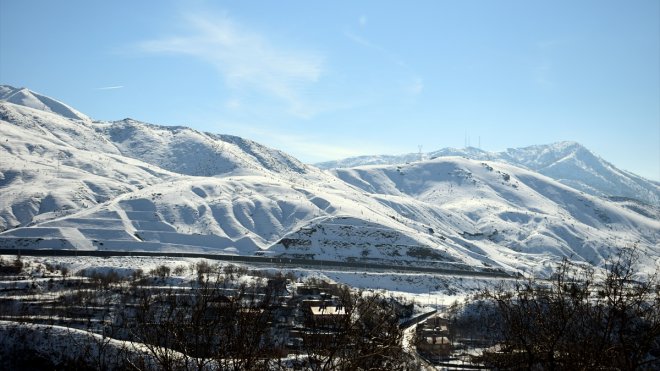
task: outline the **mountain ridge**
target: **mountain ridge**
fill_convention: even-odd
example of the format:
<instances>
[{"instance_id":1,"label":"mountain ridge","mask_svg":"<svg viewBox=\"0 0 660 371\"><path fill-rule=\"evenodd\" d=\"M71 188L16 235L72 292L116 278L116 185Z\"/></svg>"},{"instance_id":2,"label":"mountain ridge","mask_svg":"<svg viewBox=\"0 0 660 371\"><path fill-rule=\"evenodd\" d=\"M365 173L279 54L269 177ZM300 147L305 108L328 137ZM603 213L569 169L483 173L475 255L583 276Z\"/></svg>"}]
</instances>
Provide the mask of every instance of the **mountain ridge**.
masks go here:
<instances>
[{"instance_id":1,"label":"mountain ridge","mask_svg":"<svg viewBox=\"0 0 660 371\"><path fill-rule=\"evenodd\" d=\"M602 197L626 197L633 198L650 203L654 206L660 206L660 182L649 180L628 171L619 169L595 154L577 142L571 141L564 141L545 145L536 145L518 148L512 148L499 152L489 152L473 147L469 147L461 149L451 148L446 148L422 154L422 158L432 158L447 156L460 156L476 160L505 162L538 172L586 193ZM420 155L411 153L397 156L361 156L314 164L321 169L346 168L369 165L401 164L420 160Z\"/></svg>"},{"instance_id":2,"label":"mountain ridge","mask_svg":"<svg viewBox=\"0 0 660 371\"><path fill-rule=\"evenodd\" d=\"M111 122L73 119L51 112L8 102L0 102L0 186L0 246L30 248L116 249L140 251L191 251L349 261L377 262L438 267L457 266L470 270L496 269L514 273L534 271L546 275L551 273L552 261L568 256L593 265L602 264L610 246L638 246L646 255L648 265L658 258L657 240L660 229L656 210L625 199L610 201L587 195L534 171L505 163L448 157L399 165L382 165L325 171L303 164L287 154L243 138L202 132L181 126L165 127L128 119Z\"/></svg>"},{"instance_id":3,"label":"mountain ridge","mask_svg":"<svg viewBox=\"0 0 660 371\"><path fill-rule=\"evenodd\" d=\"M59 101L32 91L26 88L17 88L7 85L0 85L0 101L4 101L29 107L47 112L51 112L71 119L84 120L89 120L89 117L69 106Z\"/></svg>"}]
</instances>

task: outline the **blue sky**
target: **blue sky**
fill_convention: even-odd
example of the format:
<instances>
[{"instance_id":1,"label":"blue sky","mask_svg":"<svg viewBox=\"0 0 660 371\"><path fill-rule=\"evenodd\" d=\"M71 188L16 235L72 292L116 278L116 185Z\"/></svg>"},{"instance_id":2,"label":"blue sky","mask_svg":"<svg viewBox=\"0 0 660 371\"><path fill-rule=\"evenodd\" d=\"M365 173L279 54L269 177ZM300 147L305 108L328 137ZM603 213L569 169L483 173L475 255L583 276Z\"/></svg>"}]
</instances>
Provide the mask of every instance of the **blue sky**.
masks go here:
<instances>
[{"instance_id":1,"label":"blue sky","mask_svg":"<svg viewBox=\"0 0 660 371\"><path fill-rule=\"evenodd\" d=\"M656 0L616 1L337 1L329 2L291 1L63 1L1 0L0 5L0 82L29 88L65 102L97 119L114 120L127 117L158 124L190 126L201 130L243 136L288 152L308 163L356 155L416 152L419 144L427 151L449 146L463 148L467 134L472 145L489 151L564 140L576 140L620 167L660 181L660 2Z\"/></svg>"}]
</instances>

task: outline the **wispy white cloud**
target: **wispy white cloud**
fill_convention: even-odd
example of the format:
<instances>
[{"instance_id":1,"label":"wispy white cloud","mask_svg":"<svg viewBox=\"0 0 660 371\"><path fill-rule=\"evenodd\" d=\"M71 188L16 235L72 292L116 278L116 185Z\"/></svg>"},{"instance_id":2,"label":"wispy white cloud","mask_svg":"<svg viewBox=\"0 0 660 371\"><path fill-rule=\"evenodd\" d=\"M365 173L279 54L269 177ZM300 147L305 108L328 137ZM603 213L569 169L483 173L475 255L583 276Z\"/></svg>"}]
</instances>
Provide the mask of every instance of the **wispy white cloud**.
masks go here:
<instances>
[{"instance_id":1,"label":"wispy white cloud","mask_svg":"<svg viewBox=\"0 0 660 371\"><path fill-rule=\"evenodd\" d=\"M423 80L419 77L413 77L406 87L407 92L412 95L418 95L422 93L424 88L424 84Z\"/></svg>"},{"instance_id":2,"label":"wispy white cloud","mask_svg":"<svg viewBox=\"0 0 660 371\"><path fill-rule=\"evenodd\" d=\"M350 40L357 44L369 49L371 49L379 53L385 57L390 61L400 66L405 68L409 68L400 58L381 46L372 42L365 38L360 36L349 30L345 30L344 35Z\"/></svg>"},{"instance_id":3,"label":"wispy white cloud","mask_svg":"<svg viewBox=\"0 0 660 371\"><path fill-rule=\"evenodd\" d=\"M122 85L118 85L116 86L112 86L100 87L93 89L96 90L110 90L121 89L125 87Z\"/></svg>"},{"instance_id":4,"label":"wispy white cloud","mask_svg":"<svg viewBox=\"0 0 660 371\"><path fill-rule=\"evenodd\" d=\"M184 17L185 26L189 29L189 34L162 38L142 42L138 46L141 51L152 53L169 53L189 55L206 61L214 65L231 88L254 90L285 102L291 114L302 117L312 116L302 97L305 89L319 80L323 72L323 57L315 52L296 50L276 45L266 37L242 26L223 15L204 15L196 14Z\"/></svg>"},{"instance_id":5,"label":"wispy white cloud","mask_svg":"<svg viewBox=\"0 0 660 371\"><path fill-rule=\"evenodd\" d=\"M359 23L360 27L366 27L366 26L368 22L368 18L364 15L361 15L358 20L358 25Z\"/></svg>"},{"instance_id":6,"label":"wispy white cloud","mask_svg":"<svg viewBox=\"0 0 660 371\"><path fill-rule=\"evenodd\" d=\"M223 131L230 131L236 135L248 137L271 147L279 149L296 157L302 161L308 163L312 163L368 154L389 152L391 148L378 147L350 141L342 141L343 145L330 144L329 138L322 138L314 135L296 134L292 134L255 125L247 125L240 123L223 121L218 123L222 128Z\"/></svg>"},{"instance_id":7,"label":"wispy white cloud","mask_svg":"<svg viewBox=\"0 0 660 371\"><path fill-rule=\"evenodd\" d=\"M339 145L329 144L327 140L307 136L295 135L291 135L279 133L268 133L267 135L276 141L274 145L280 147L286 151L293 154L301 159L302 161L310 163L345 158L365 154L365 149L363 145L349 145L343 146ZM373 153L379 153L375 149Z\"/></svg>"},{"instance_id":8,"label":"wispy white cloud","mask_svg":"<svg viewBox=\"0 0 660 371\"><path fill-rule=\"evenodd\" d=\"M552 66L551 62L547 60L544 60L534 67L533 74L534 72L534 79L535 83L541 86L545 87L549 87L554 86L554 82L551 78Z\"/></svg>"},{"instance_id":9,"label":"wispy white cloud","mask_svg":"<svg viewBox=\"0 0 660 371\"><path fill-rule=\"evenodd\" d=\"M409 81L403 87L403 92L406 94L418 95L422 93L424 88L423 79L417 75L417 73L406 63L399 57L385 48L347 29L344 31L344 35L353 42L361 46L374 51L381 55L385 60L396 65L407 74L413 76L409 78Z\"/></svg>"},{"instance_id":10,"label":"wispy white cloud","mask_svg":"<svg viewBox=\"0 0 660 371\"><path fill-rule=\"evenodd\" d=\"M555 81L552 77L553 68L553 64L551 56L553 55L555 49L561 46L561 42L557 40L550 40L546 41L541 41L536 43L536 47L538 55L539 61L533 68L532 72L533 74L533 79L535 83L543 87L551 87L555 85Z\"/></svg>"},{"instance_id":11,"label":"wispy white cloud","mask_svg":"<svg viewBox=\"0 0 660 371\"><path fill-rule=\"evenodd\" d=\"M240 100L233 98L234 99L230 99L227 101L225 103L226 108L230 109L231 110L236 110L240 108L241 108L242 104L241 104Z\"/></svg>"}]
</instances>

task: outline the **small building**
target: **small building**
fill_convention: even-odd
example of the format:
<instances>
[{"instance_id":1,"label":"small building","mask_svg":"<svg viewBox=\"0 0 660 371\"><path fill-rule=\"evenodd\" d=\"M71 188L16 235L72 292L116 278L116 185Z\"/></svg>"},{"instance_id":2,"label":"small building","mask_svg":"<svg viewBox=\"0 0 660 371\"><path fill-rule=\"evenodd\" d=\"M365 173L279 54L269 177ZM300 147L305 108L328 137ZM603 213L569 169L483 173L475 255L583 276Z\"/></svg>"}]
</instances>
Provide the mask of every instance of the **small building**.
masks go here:
<instances>
[{"instance_id":1,"label":"small building","mask_svg":"<svg viewBox=\"0 0 660 371\"><path fill-rule=\"evenodd\" d=\"M432 357L444 357L449 356L453 348L451 343L447 337L441 336L427 336L420 338L417 344L417 348L419 352Z\"/></svg>"},{"instance_id":2,"label":"small building","mask_svg":"<svg viewBox=\"0 0 660 371\"><path fill-rule=\"evenodd\" d=\"M448 327L448 320L440 314L435 314L419 324L417 327L417 342L416 344L418 352L430 359L447 358L453 350L452 342L448 338L449 334Z\"/></svg>"},{"instance_id":3,"label":"small building","mask_svg":"<svg viewBox=\"0 0 660 371\"><path fill-rule=\"evenodd\" d=\"M317 328L334 329L340 327L344 318L348 315L344 306L327 306L323 305L321 306L312 306L309 308L307 325L312 328Z\"/></svg>"}]
</instances>

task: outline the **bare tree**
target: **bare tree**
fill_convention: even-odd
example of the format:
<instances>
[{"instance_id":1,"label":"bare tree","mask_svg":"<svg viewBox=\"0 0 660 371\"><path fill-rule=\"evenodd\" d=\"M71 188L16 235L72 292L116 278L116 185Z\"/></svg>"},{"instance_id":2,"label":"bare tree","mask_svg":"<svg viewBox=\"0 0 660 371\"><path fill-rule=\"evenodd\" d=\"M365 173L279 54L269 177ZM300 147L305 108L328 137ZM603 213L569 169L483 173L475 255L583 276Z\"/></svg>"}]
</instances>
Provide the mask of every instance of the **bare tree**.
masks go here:
<instances>
[{"instance_id":1,"label":"bare tree","mask_svg":"<svg viewBox=\"0 0 660 371\"><path fill-rule=\"evenodd\" d=\"M478 360L492 366L504 368L583 369L611 368L627 370L660 368L660 289L656 274L646 277L637 277L636 264L638 260L636 249L623 249L607 262L604 278L598 278L593 269L577 265L565 260L558 267L550 282L530 280L516 283L512 289L503 287L493 290L483 290L481 304L493 310L476 312L482 314L479 322L485 324L493 336L491 340L499 345L499 351L486 351Z\"/></svg>"},{"instance_id":2,"label":"bare tree","mask_svg":"<svg viewBox=\"0 0 660 371\"><path fill-rule=\"evenodd\" d=\"M162 369L172 370L180 368L202 370L214 365L223 369L246 370L259 370L269 357L271 348L268 335L271 319L268 295L261 294L259 287L240 286L231 296L225 293L223 279L219 276L212 280L207 278L194 284L191 290L184 291L171 289L165 291L141 290L133 319L128 321L132 339L144 344L145 349L155 358Z\"/></svg>"},{"instance_id":3,"label":"bare tree","mask_svg":"<svg viewBox=\"0 0 660 371\"><path fill-rule=\"evenodd\" d=\"M311 318L307 323L308 330L304 337L304 346L309 362L310 368L314 370L334 370L377 369L400 370L412 369L413 360L402 348L403 331L399 326L399 319L394 308L380 294L367 294L363 292L353 293L347 288L343 288L340 293L339 302L334 308L335 314L323 315L318 318Z\"/></svg>"}]
</instances>

